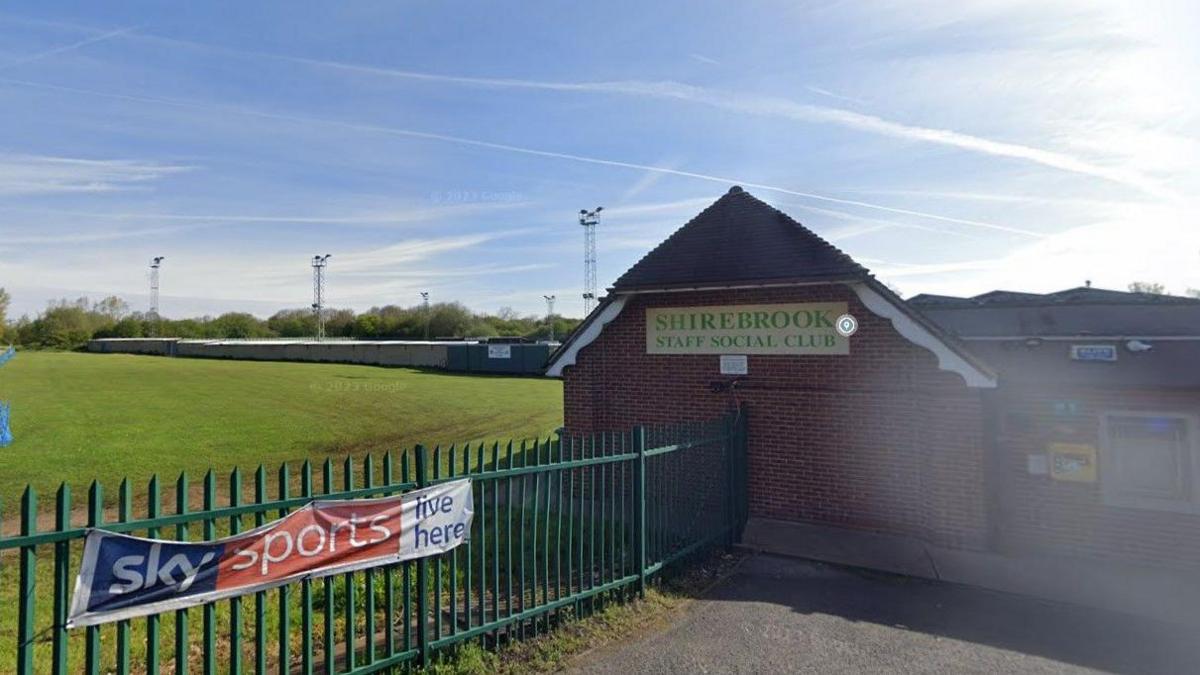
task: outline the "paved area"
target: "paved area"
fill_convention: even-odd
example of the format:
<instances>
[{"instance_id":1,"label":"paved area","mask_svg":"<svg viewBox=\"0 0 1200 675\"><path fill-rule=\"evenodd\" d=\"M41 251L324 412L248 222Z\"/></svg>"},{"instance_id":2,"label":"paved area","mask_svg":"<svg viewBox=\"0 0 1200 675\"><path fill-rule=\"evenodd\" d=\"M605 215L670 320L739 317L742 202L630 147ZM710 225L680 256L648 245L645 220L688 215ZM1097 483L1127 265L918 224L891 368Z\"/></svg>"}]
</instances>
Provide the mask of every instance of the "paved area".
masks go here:
<instances>
[{"instance_id":1,"label":"paved area","mask_svg":"<svg viewBox=\"0 0 1200 675\"><path fill-rule=\"evenodd\" d=\"M1200 636L1182 627L1133 616L930 581L880 574L761 554L746 561L735 574L687 609L670 628L632 643L603 649L582 657L569 668L576 673L828 673L832 672L979 673L1200 673Z\"/></svg>"}]
</instances>

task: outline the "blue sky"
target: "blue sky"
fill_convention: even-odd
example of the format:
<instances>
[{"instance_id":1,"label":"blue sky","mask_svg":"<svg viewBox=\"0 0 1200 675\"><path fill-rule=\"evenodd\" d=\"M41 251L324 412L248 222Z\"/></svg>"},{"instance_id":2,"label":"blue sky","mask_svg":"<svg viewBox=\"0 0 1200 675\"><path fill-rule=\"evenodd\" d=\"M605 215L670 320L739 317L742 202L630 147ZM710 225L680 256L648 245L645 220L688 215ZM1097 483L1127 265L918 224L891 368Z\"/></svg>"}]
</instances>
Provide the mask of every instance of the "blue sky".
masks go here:
<instances>
[{"instance_id":1,"label":"blue sky","mask_svg":"<svg viewBox=\"0 0 1200 675\"><path fill-rule=\"evenodd\" d=\"M581 207L605 206L599 234L599 282L603 287L735 182L793 216L855 257L900 291L973 294L997 288L1045 291L1083 284L1121 288L1134 279L1163 282L1175 293L1200 286L1200 87L1200 13L1192 2L1028 2L594 3L7 3L0 8L0 283L13 293L12 315L38 312L51 298L118 294L144 309L150 257L163 254L162 312L169 317L245 309L261 315L310 303L310 256L330 252L328 297L336 307L418 303L420 290L482 310L544 311L543 294L556 293L562 314L581 313L582 235L575 216Z\"/></svg>"}]
</instances>

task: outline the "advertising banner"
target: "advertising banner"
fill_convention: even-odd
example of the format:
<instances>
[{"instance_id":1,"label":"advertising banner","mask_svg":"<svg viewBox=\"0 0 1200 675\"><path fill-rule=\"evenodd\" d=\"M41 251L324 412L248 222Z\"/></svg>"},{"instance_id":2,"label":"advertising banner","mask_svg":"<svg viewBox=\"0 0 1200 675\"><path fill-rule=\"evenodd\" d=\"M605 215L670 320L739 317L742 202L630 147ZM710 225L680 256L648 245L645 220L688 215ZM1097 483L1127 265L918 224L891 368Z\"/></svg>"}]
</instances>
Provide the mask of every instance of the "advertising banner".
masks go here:
<instances>
[{"instance_id":1,"label":"advertising banner","mask_svg":"<svg viewBox=\"0 0 1200 675\"><path fill-rule=\"evenodd\" d=\"M471 480L463 479L395 496L374 499L314 501L280 519L247 532L212 541L195 543L143 538L95 529L88 531L67 625L70 629L180 609L283 585L305 578L318 578L433 555L453 549L468 539L473 515Z\"/></svg>"}]
</instances>

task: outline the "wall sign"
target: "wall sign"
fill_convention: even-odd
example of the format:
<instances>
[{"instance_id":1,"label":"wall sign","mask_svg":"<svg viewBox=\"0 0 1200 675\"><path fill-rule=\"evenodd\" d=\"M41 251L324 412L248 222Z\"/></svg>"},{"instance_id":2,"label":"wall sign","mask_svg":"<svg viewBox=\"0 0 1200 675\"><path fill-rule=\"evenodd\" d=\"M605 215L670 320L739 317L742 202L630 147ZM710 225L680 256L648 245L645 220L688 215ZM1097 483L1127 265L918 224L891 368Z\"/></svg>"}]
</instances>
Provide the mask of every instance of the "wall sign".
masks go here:
<instances>
[{"instance_id":1,"label":"wall sign","mask_svg":"<svg viewBox=\"0 0 1200 675\"><path fill-rule=\"evenodd\" d=\"M646 313L646 344L648 354L727 354L732 351L747 354L849 355L849 338L839 335L835 327L836 318L847 313L847 302L835 303L815 303L647 308Z\"/></svg>"},{"instance_id":2,"label":"wall sign","mask_svg":"<svg viewBox=\"0 0 1200 675\"><path fill-rule=\"evenodd\" d=\"M1050 476L1055 480L1077 482L1095 482L1097 478L1097 451L1094 445L1071 443L1056 443L1048 444L1047 451Z\"/></svg>"},{"instance_id":3,"label":"wall sign","mask_svg":"<svg viewBox=\"0 0 1200 675\"><path fill-rule=\"evenodd\" d=\"M1047 475L1049 472L1048 456L1044 454L1029 454L1027 457L1027 472L1032 475Z\"/></svg>"},{"instance_id":4,"label":"wall sign","mask_svg":"<svg viewBox=\"0 0 1200 675\"><path fill-rule=\"evenodd\" d=\"M510 359L512 355L511 349L511 345L505 344L495 344L497 345L488 344L488 359Z\"/></svg>"},{"instance_id":5,"label":"wall sign","mask_svg":"<svg viewBox=\"0 0 1200 675\"><path fill-rule=\"evenodd\" d=\"M1072 360L1087 361L1114 362L1117 360L1117 347L1114 345L1071 345L1070 350L1070 356Z\"/></svg>"},{"instance_id":6,"label":"wall sign","mask_svg":"<svg viewBox=\"0 0 1200 675\"><path fill-rule=\"evenodd\" d=\"M748 357L745 355L720 355L720 374L727 375L748 375Z\"/></svg>"}]
</instances>

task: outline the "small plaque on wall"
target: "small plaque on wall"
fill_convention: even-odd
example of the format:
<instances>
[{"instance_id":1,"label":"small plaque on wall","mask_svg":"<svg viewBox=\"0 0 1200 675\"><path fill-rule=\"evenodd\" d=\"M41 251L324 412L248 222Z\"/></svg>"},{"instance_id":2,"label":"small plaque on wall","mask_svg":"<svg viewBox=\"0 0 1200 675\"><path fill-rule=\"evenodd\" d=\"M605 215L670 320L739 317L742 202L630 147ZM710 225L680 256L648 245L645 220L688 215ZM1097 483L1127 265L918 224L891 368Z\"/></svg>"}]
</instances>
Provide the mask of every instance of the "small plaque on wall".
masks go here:
<instances>
[{"instance_id":1,"label":"small plaque on wall","mask_svg":"<svg viewBox=\"0 0 1200 675\"><path fill-rule=\"evenodd\" d=\"M1069 443L1050 443L1047 448L1050 475L1054 480L1076 482L1095 482L1097 478L1097 451L1095 446L1089 444Z\"/></svg>"},{"instance_id":2,"label":"small plaque on wall","mask_svg":"<svg viewBox=\"0 0 1200 675\"><path fill-rule=\"evenodd\" d=\"M1048 456L1044 454L1031 454L1027 456L1027 472L1032 475L1047 475L1049 472Z\"/></svg>"},{"instance_id":3,"label":"small plaque on wall","mask_svg":"<svg viewBox=\"0 0 1200 675\"><path fill-rule=\"evenodd\" d=\"M727 375L744 375L748 374L748 355L720 355L720 374Z\"/></svg>"},{"instance_id":4,"label":"small plaque on wall","mask_svg":"<svg viewBox=\"0 0 1200 675\"><path fill-rule=\"evenodd\" d=\"M1098 344L1100 345L1091 344L1087 345L1070 345L1070 359L1080 361L1115 362L1118 357L1118 351L1115 345Z\"/></svg>"}]
</instances>

